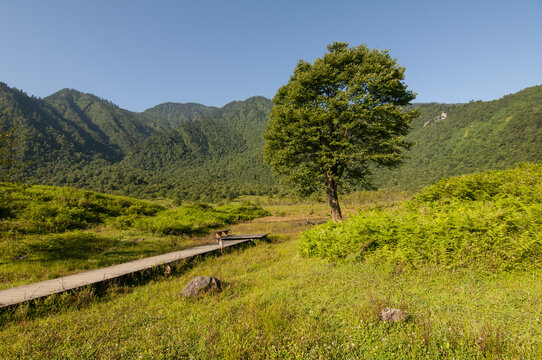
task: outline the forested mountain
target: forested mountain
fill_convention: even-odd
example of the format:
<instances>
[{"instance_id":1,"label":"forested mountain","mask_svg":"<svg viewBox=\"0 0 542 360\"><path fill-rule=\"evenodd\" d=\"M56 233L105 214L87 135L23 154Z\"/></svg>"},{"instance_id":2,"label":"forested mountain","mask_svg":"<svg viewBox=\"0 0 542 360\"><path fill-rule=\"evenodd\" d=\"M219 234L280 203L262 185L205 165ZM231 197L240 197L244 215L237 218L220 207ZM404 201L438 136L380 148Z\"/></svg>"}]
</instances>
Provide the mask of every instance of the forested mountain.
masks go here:
<instances>
[{"instance_id":1,"label":"forested mountain","mask_svg":"<svg viewBox=\"0 0 542 360\"><path fill-rule=\"evenodd\" d=\"M34 175L59 166L67 167L80 162L87 162L93 159L102 159L106 161L119 161L122 157L122 151L117 143L110 142L106 133L109 129L101 129L95 126L90 122L78 121L74 118L64 117L56 107L43 100L28 96L19 90L9 88L6 84L0 82L0 130L14 129L16 140L15 156L18 162L25 166L16 174L21 177ZM90 127L95 131L89 131Z\"/></svg>"},{"instance_id":2,"label":"forested mountain","mask_svg":"<svg viewBox=\"0 0 542 360\"><path fill-rule=\"evenodd\" d=\"M186 200L210 200L236 196L240 194L266 193L276 188L269 169L262 161L263 133L272 101L261 97L233 102L219 109L198 104L162 104L140 113L124 110L104 99L74 90L64 89L43 99L31 97L2 83L0 87L0 131L15 128L17 143L16 156L22 168L11 176L14 180L53 185L69 185L83 188L144 197L165 196Z\"/></svg>"},{"instance_id":3,"label":"forested mountain","mask_svg":"<svg viewBox=\"0 0 542 360\"><path fill-rule=\"evenodd\" d=\"M182 201L189 200L200 200L211 201L218 198L227 197L232 198L241 194L265 194L277 189L268 166L263 163L263 132L267 123L268 114L272 105L271 101L262 97L254 97L243 101L233 102L216 111L213 118L195 120L183 123L173 130L155 134L139 146L110 171L111 178L100 176L91 181L104 187L99 190L109 191L121 188L130 194L140 196L156 195L174 197ZM122 173L130 181L125 181L118 176Z\"/></svg>"},{"instance_id":4,"label":"forested mountain","mask_svg":"<svg viewBox=\"0 0 542 360\"><path fill-rule=\"evenodd\" d=\"M278 192L277 183L262 159L263 135L272 103L269 99L258 97L233 102L219 108L190 103L186 104L164 103L140 113L130 112L96 96L65 89L43 99L35 98L0 82L0 132L14 127L17 140L16 154L22 169L14 173L14 180L53 185L67 185L101 191L144 197L171 197L181 201L198 200L210 201L245 194L265 194ZM418 104L422 115L414 123L408 139L417 143L409 153L409 158L399 170L375 170L374 178L376 186L394 186L406 189L417 189L444 177L488 169L502 169L523 161L542 161L542 86L537 86L488 102L477 101L464 104Z\"/></svg>"},{"instance_id":5,"label":"forested mountain","mask_svg":"<svg viewBox=\"0 0 542 360\"><path fill-rule=\"evenodd\" d=\"M193 103L177 103L167 102L148 109L141 113L142 117L146 120L146 124L157 130L169 130L175 128L185 122L193 121L198 119L213 118L219 109L215 107L206 106L201 104Z\"/></svg>"},{"instance_id":6,"label":"forested mountain","mask_svg":"<svg viewBox=\"0 0 542 360\"><path fill-rule=\"evenodd\" d=\"M484 102L480 101L458 104L419 104L422 116L414 122L413 129L408 138L416 144L409 153L410 158L398 169L391 171L377 171L375 175L376 183L380 186L395 186L407 189L418 189L425 185L432 184L441 178L490 169L503 169L524 161L542 161L542 86L535 86L493 101Z\"/></svg>"},{"instance_id":7,"label":"forested mountain","mask_svg":"<svg viewBox=\"0 0 542 360\"><path fill-rule=\"evenodd\" d=\"M110 145L118 158L121 158L127 153L134 149L135 146L145 140L149 135L153 134L155 130L141 121L139 114L122 109L110 102L90 94L86 94L72 89L63 89L43 99L43 101L56 111L62 118L71 121L79 126L91 136L99 142Z\"/></svg>"}]
</instances>

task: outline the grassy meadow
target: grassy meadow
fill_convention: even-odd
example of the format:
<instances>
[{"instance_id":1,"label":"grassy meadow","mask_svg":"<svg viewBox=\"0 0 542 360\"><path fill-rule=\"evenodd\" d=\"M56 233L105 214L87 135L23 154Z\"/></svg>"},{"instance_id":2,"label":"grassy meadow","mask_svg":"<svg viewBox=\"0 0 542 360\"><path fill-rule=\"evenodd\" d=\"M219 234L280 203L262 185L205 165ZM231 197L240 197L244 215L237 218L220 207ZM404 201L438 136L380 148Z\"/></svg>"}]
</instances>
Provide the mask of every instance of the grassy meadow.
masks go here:
<instances>
[{"instance_id":1,"label":"grassy meadow","mask_svg":"<svg viewBox=\"0 0 542 360\"><path fill-rule=\"evenodd\" d=\"M0 289L58 277L85 270L95 269L136 259L183 249L209 241L211 236L207 235L211 229L266 215L266 211L252 205L238 203L213 207L205 204L192 204L171 208L151 202L67 188L0 183Z\"/></svg>"},{"instance_id":2,"label":"grassy meadow","mask_svg":"<svg viewBox=\"0 0 542 360\"><path fill-rule=\"evenodd\" d=\"M207 257L162 277L156 277L143 284L113 284L102 293L90 288L71 294L59 295L0 313L0 353L4 358L144 359L542 359L542 287L540 263L540 205L542 201L542 166L525 164L515 169L478 174L444 180L412 197L402 193L386 192L353 194L343 202L348 219L340 224L324 223L328 205L319 201L298 203L277 199L253 198L272 215L232 225L233 233L271 232L270 240L248 248L231 251L222 256ZM181 290L191 278L203 275L214 276L222 280L225 287L221 293L190 299L180 297ZM391 324L380 321L377 315L387 306L404 309L410 316L407 322ZM157 221L153 231L137 217L128 230L154 232L158 238L167 238L170 230ZM153 217L173 210L160 209ZM114 228L113 222L100 225Z\"/></svg>"},{"instance_id":3,"label":"grassy meadow","mask_svg":"<svg viewBox=\"0 0 542 360\"><path fill-rule=\"evenodd\" d=\"M398 273L364 262L335 262L299 256L297 237L310 226L303 219L283 223L278 217L276 222L260 219L234 228L235 232L271 231L275 234L270 243L262 242L253 247L206 259L185 272L152 281L143 286L112 288L103 296L97 297L89 290L64 298L60 296L38 304L42 311L38 316L30 305L19 307L2 326L0 352L7 358L62 358L223 359L415 359L423 358L489 359L537 359L542 353L540 323L542 285L538 272L530 271L484 274L462 270L447 271L429 266L415 271ZM215 276L224 281L224 292L195 299L183 299L178 294L190 279L202 275ZM408 323L388 324L378 321L378 314L384 306L401 307L413 316Z\"/></svg>"}]
</instances>

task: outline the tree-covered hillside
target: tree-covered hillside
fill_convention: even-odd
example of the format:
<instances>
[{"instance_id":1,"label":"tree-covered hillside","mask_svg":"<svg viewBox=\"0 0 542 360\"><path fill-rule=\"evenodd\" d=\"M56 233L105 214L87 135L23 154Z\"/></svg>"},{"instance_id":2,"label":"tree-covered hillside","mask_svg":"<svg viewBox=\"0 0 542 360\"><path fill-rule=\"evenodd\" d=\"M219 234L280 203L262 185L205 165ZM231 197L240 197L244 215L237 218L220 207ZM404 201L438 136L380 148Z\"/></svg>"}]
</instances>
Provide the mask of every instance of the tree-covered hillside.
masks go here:
<instances>
[{"instance_id":1,"label":"tree-covered hillside","mask_svg":"<svg viewBox=\"0 0 542 360\"><path fill-rule=\"evenodd\" d=\"M216 111L215 118L194 120L190 122L184 122L178 127L170 131L158 133L148 139L125 157L123 161L109 169L108 173L97 176L89 173L90 184L99 185L101 191L115 191L122 188L122 192L137 196L162 196L173 197L181 201L192 200L210 201L222 198L231 198L245 194L265 194L277 190L269 168L262 162L263 135L271 105L270 100L260 97L254 97L243 101L233 102Z\"/></svg>"},{"instance_id":2,"label":"tree-covered hillside","mask_svg":"<svg viewBox=\"0 0 542 360\"><path fill-rule=\"evenodd\" d=\"M0 83L0 130L4 131L12 129L15 140L14 158L23 166L13 175L20 179L32 176L39 176L52 173L58 168L67 169L76 164L97 159L108 161L120 160L122 156L122 151L119 146L110 140L111 125L103 129L99 128L92 120L87 117L82 120L78 119L74 116L64 117L58 108L43 100L28 96L20 90L9 88L5 83ZM125 136L134 137L132 129L125 130ZM109 124L111 119L107 119L103 124Z\"/></svg>"},{"instance_id":3,"label":"tree-covered hillside","mask_svg":"<svg viewBox=\"0 0 542 360\"><path fill-rule=\"evenodd\" d=\"M197 104L164 103L138 114L122 109L108 101L93 95L65 89L43 99L31 97L2 83L0 87L0 132L15 128L16 160L22 166L10 176L12 180L38 184L73 186L87 189L149 197L168 197L180 200L213 200L245 194L260 194L275 191L275 183L268 168L262 161L263 134L271 104L270 100L260 97L230 103L220 109Z\"/></svg>"},{"instance_id":4,"label":"tree-covered hillside","mask_svg":"<svg viewBox=\"0 0 542 360\"><path fill-rule=\"evenodd\" d=\"M435 182L441 178L491 169L503 169L524 161L542 161L542 86L528 88L494 101L485 102L479 101L462 104L419 104L422 116L414 122L413 129L407 139L417 144L409 153L409 159L399 168L391 172L375 172L376 183L380 186L396 186L406 189L417 189Z\"/></svg>"},{"instance_id":5,"label":"tree-covered hillside","mask_svg":"<svg viewBox=\"0 0 542 360\"><path fill-rule=\"evenodd\" d=\"M193 121L198 119L213 118L218 111L218 108L195 103L175 103L169 102L167 103L163 103L142 112L141 115L145 119L145 123L157 130L170 130L175 128L184 122Z\"/></svg>"},{"instance_id":6,"label":"tree-covered hillside","mask_svg":"<svg viewBox=\"0 0 542 360\"><path fill-rule=\"evenodd\" d=\"M111 193L145 197L170 197L181 201L200 200L210 201L245 194L267 194L278 192L277 182L263 162L263 136L272 104L269 99L258 97L233 102L221 108L192 104L164 103L140 113L130 112L96 96L72 90L63 90L43 99L28 96L23 92L0 83L0 134L13 129L17 167L10 174L12 180L38 184L71 186ZM405 189L417 189L445 177L489 169L502 169L523 161L542 161L542 86L538 86L489 102L476 101L465 104L419 104L422 116L415 121L407 140L417 143L408 154L410 158L398 170L375 170L374 179L377 186L393 186Z\"/></svg>"},{"instance_id":7,"label":"tree-covered hillside","mask_svg":"<svg viewBox=\"0 0 542 360\"><path fill-rule=\"evenodd\" d=\"M102 143L110 145L114 153L118 154L118 158L122 158L127 153L134 149L135 146L145 140L150 135L156 131L141 121L139 114L122 109L110 102L90 94L86 94L75 90L63 89L43 99L44 102L52 107L63 119L71 121L81 127L94 138Z\"/></svg>"}]
</instances>

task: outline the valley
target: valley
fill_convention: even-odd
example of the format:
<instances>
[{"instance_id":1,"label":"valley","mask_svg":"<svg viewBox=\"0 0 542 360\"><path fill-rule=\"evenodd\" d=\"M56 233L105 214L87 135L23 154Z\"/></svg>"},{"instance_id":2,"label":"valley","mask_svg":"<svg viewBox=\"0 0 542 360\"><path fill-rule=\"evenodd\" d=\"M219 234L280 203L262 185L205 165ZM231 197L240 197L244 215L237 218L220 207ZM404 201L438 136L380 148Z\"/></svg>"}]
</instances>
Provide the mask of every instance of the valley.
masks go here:
<instances>
[{"instance_id":1,"label":"valley","mask_svg":"<svg viewBox=\"0 0 542 360\"><path fill-rule=\"evenodd\" d=\"M52 296L0 311L0 353L7 358L275 358L383 358L538 359L542 353L540 272L542 266L541 199L542 86L532 87L494 101L459 104L416 104L422 115L414 121L408 140L416 143L402 167L392 170L373 169L373 188L356 188L341 197L345 219L341 224L329 221L329 209L322 195L300 200L284 191L262 158L263 137L272 103L268 98L254 97L218 108L195 104L166 103L135 114L96 96L66 89L39 100L0 83L0 130L13 129L12 166L5 167L0 188L0 290L196 246L211 241L212 231L228 225L234 233L270 233L269 242L258 241L255 246L180 264L174 271L131 282L118 282ZM217 277L225 284L222 292L193 299L180 298L180 292L189 280L201 275ZM409 319L398 324L381 321L381 311L389 307L405 310Z\"/></svg>"}]
</instances>

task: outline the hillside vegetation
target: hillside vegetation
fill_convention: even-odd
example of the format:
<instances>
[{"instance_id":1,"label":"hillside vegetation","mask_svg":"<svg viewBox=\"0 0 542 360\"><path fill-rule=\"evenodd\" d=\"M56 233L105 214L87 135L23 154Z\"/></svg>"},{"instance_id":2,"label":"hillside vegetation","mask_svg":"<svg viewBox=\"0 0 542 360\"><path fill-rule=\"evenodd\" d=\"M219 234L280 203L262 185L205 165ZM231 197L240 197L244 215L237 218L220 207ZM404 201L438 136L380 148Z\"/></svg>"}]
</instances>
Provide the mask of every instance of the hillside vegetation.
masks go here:
<instances>
[{"instance_id":1,"label":"hillside vegetation","mask_svg":"<svg viewBox=\"0 0 542 360\"><path fill-rule=\"evenodd\" d=\"M260 97L230 103L220 109L192 103L187 104L167 103L156 106L141 113L135 113L121 109L107 100L73 90L65 89L42 99L29 96L0 82L0 133L14 128L15 139L14 158L19 165L10 175L10 179L35 184L71 186L103 192L142 197L168 197L183 201L231 199L239 195L250 195L276 192L277 187L269 169L262 161L263 134L271 104L270 100Z\"/></svg>"},{"instance_id":2,"label":"hillside vegetation","mask_svg":"<svg viewBox=\"0 0 542 360\"><path fill-rule=\"evenodd\" d=\"M148 198L167 197L181 202L231 199L241 195L278 194L279 188L262 156L263 137L272 103L269 99L258 97L233 102L221 108L191 103L187 104L167 103L158 105L141 113L130 112L96 96L66 89L42 99L27 96L23 92L0 83L0 133L15 127L16 144L15 153L19 165L10 175L12 180L36 184L71 186L97 191ZM418 104L422 115L413 124L413 129L406 139L417 144L408 153L409 159L399 168L393 171L374 169L375 186L417 190L442 178L489 169L503 169L524 161L542 161L542 86L535 86L494 101L485 102L479 101L462 104Z\"/></svg>"},{"instance_id":3,"label":"hillside vegetation","mask_svg":"<svg viewBox=\"0 0 542 360\"><path fill-rule=\"evenodd\" d=\"M266 211L249 204L237 204L217 206L202 204L192 204L169 208L151 202L124 197L106 195L90 191L44 186L33 186L5 183L0 183L0 288L57 277L85 269L91 269L176 250L194 245L193 235L205 235L212 229L266 215Z\"/></svg>"},{"instance_id":4,"label":"hillside vegetation","mask_svg":"<svg viewBox=\"0 0 542 360\"><path fill-rule=\"evenodd\" d=\"M181 201L192 200L212 201L218 198L227 198L232 199L240 195L254 194L258 195L273 192L276 187L269 168L264 164L262 155L263 141L262 135L271 105L270 101L261 97L255 97L242 102L232 102L215 113L216 118L196 120L184 123L172 130L154 135L139 146L122 160L116 168L137 179L133 183L123 182L119 187L141 197L152 193L177 199ZM108 180L97 178L93 180L103 184L104 190L108 190ZM118 178L118 171L113 168L109 175Z\"/></svg>"},{"instance_id":5,"label":"hillside vegetation","mask_svg":"<svg viewBox=\"0 0 542 360\"><path fill-rule=\"evenodd\" d=\"M395 187L411 190L418 190L437 181L442 178L492 169L504 169L525 161L542 161L542 92L542 86L534 86L494 101L475 101L463 104L419 104L422 116L413 122L413 129L407 139L417 144L408 153L409 159L400 167L390 172L376 172L375 180L378 186ZM442 113L446 114L444 119L440 119Z\"/></svg>"},{"instance_id":6,"label":"hillside vegetation","mask_svg":"<svg viewBox=\"0 0 542 360\"><path fill-rule=\"evenodd\" d=\"M183 103L185 104L168 102L168 103L159 104L141 113L144 119L144 122L156 130L171 130L186 122L202 119L207 119L215 117L220 110L217 108L195 103Z\"/></svg>"},{"instance_id":7,"label":"hillside vegetation","mask_svg":"<svg viewBox=\"0 0 542 360\"><path fill-rule=\"evenodd\" d=\"M300 252L306 256L314 256L331 259L355 258L377 264L384 264L394 270L418 268L429 265L453 269L468 267L493 271L520 269L540 269L542 264L542 164L527 164L504 171L491 171L442 180L436 184L427 188L410 200L392 208L376 207L370 210L361 212L342 223L329 222L305 233L300 239Z\"/></svg>"}]
</instances>

